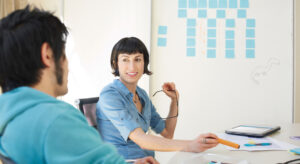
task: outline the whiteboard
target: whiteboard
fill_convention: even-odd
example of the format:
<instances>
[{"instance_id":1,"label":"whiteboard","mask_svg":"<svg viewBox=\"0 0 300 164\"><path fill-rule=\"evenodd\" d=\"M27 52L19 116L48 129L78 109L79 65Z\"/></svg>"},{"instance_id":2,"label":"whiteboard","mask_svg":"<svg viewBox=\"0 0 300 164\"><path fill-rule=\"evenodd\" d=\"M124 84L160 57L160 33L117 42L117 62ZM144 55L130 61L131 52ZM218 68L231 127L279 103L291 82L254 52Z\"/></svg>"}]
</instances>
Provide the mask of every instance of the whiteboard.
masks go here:
<instances>
[{"instance_id":1,"label":"whiteboard","mask_svg":"<svg viewBox=\"0 0 300 164\"><path fill-rule=\"evenodd\" d=\"M153 93L160 88L164 81L174 81L180 93L180 112L175 136L180 137L188 135L197 136L201 131L206 132L212 127L216 127L224 122L236 125L244 123L267 124L278 125L292 122L293 102L293 0L287 0L175 0L153 0L152 5L151 64L151 68L154 73L150 78L150 92ZM169 108L169 102L165 95L151 99L161 115L165 116ZM191 127L195 130L189 134L181 134L185 129Z\"/></svg>"}]
</instances>

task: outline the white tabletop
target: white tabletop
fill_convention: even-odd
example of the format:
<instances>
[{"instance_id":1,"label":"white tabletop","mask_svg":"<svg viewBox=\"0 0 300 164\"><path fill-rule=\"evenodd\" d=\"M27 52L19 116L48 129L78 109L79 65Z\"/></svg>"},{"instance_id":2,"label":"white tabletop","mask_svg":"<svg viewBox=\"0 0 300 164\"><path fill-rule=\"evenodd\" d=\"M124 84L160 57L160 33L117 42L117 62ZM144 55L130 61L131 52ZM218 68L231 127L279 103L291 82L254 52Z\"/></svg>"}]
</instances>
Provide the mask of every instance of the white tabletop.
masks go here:
<instances>
[{"instance_id":1,"label":"white tabletop","mask_svg":"<svg viewBox=\"0 0 300 164\"><path fill-rule=\"evenodd\" d=\"M185 161L192 159L197 160L197 156L211 155L215 155L220 156L229 157L233 159L245 160L249 163L254 164L272 164L279 163L298 158L300 158L300 155L296 155L287 151L261 151L257 152L239 151L235 151L227 150L224 145L220 145L215 148L206 151L202 153L198 153L176 152L156 152L156 158L160 163L165 164L169 163L170 164L179 164L188 163ZM300 141L290 139L290 136L300 136L300 124L291 124L282 126L280 131L269 136L280 141L288 142L289 143L300 147Z\"/></svg>"}]
</instances>

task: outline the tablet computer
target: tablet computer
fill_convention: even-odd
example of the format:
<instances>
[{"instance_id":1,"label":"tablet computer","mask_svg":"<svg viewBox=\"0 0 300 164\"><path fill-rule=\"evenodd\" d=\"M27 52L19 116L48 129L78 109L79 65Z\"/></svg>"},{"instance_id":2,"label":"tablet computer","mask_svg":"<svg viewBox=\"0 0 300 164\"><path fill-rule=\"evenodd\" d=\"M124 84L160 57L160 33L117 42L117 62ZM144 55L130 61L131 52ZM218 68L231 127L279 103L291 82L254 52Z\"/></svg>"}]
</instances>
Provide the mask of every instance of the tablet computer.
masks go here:
<instances>
[{"instance_id":1,"label":"tablet computer","mask_svg":"<svg viewBox=\"0 0 300 164\"><path fill-rule=\"evenodd\" d=\"M280 130L280 126L265 126L247 125L241 125L234 127L225 131L225 133L229 134L240 135L254 137L265 137L267 135L277 131Z\"/></svg>"}]
</instances>

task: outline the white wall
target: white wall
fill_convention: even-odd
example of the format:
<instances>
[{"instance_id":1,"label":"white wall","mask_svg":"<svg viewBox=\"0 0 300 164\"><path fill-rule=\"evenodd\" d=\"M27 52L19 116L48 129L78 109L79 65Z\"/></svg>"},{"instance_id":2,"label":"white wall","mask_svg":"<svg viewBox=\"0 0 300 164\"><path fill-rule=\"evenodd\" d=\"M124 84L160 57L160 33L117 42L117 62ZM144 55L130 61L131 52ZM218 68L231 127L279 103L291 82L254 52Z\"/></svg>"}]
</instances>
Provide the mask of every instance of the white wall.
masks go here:
<instances>
[{"instance_id":1,"label":"white wall","mask_svg":"<svg viewBox=\"0 0 300 164\"><path fill-rule=\"evenodd\" d=\"M294 41L294 76L294 122L296 123L300 123L300 29L299 31L300 23L300 0L294 0L294 38L295 36Z\"/></svg>"},{"instance_id":2,"label":"white wall","mask_svg":"<svg viewBox=\"0 0 300 164\"><path fill-rule=\"evenodd\" d=\"M69 93L62 98L73 105L75 99L89 97L98 96L102 88L113 80L115 76L111 75L110 58L111 51L115 43L123 37L134 36L140 38L145 44L149 51L150 49L150 35L151 21L150 14L151 10L150 5L151 5L150 0L125 0L127 1L119 0L88 0L65 0L64 7L64 16L65 24L68 26L70 34L67 44L67 54L69 61ZM149 76L144 76L140 82L139 85L148 91L149 85Z\"/></svg>"},{"instance_id":3,"label":"white wall","mask_svg":"<svg viewBox=\"0 0 300 164\"><path fill-rule=\"evenodd\" d=\"M50 10L48 11L54 12L54 14L62 20L63 20L63 10L64 10L63 6L64 0L28 0L28 3L34 6L45 10Z\"/></svg>"}]
</instances>

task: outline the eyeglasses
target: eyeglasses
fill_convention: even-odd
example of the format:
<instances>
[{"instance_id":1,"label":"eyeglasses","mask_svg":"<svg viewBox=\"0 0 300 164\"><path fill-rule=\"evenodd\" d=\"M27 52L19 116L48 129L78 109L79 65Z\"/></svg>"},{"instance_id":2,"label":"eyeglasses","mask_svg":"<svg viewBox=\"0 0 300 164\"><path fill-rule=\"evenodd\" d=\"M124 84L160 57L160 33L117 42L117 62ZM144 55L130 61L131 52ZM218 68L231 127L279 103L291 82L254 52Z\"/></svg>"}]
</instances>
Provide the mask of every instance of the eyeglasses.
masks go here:
<instances>
[{"instance_id":1,"label":"eyeglasses","mask_svg":"<svg viewBox=\"0 0 300 164\"><path fill-rule=\"evenodd\" d=\"M177 114L174 116L167 117L165 118L160 118L164 120L165 120L173 118L177 118L179 114L178 109L179 111L178 107L179 109L179 103L177 95L175 90L168 90L171 91L175 92L176 101L177 109ZM158 93L163 91L164 90L159 90L155 92L152 96L153 97Z\"/></svg>"}]
</instances>

